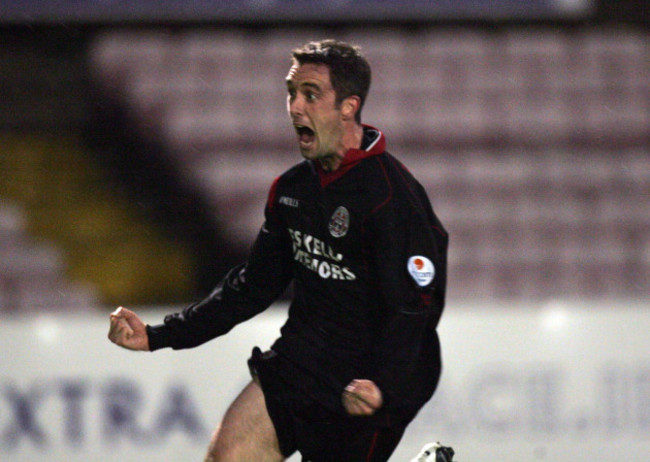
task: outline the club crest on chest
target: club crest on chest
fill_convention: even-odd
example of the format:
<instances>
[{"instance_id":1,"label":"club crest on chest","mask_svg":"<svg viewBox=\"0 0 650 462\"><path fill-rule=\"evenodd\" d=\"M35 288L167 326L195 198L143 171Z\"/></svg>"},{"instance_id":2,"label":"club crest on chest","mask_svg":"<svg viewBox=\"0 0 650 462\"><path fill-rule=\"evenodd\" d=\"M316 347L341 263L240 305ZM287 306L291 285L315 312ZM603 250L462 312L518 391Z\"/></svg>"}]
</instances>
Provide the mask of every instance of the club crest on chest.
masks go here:
<instances>
[{"instance_id":1,"label":"club crest on chest","mask_svg":"<svg viewBox=\"0 0 650 462\"><path fill-rule=\"evenodd\" d=\"M347 208L343 206L339 206L334 212L329 222L329 231L332 236L336 238L340 238L346 235L349 229L350 220L350 216L349 212Z\"/></svg>"}]
</instances>

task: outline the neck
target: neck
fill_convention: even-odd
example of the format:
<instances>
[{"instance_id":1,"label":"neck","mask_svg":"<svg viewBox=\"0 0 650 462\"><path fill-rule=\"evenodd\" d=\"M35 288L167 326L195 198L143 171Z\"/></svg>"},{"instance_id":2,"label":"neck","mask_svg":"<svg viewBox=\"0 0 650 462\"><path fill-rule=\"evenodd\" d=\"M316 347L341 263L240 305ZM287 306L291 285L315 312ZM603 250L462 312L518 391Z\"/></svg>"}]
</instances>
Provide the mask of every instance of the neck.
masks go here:
<instances>
[{"instance_id":1,"label":"neck","mask_svg":"<svg viewBox=\"0 0 650 462\"><path fill-rule=\"evenodd\" d=\"M335 153L320 158L319 161L324 171L329 172L336 171L340 166L347 152L351 149L360 149L362 144L363 136L363 127L355 122L344 130L341 140L340 146Z\"/></svg>"}]
</instances>

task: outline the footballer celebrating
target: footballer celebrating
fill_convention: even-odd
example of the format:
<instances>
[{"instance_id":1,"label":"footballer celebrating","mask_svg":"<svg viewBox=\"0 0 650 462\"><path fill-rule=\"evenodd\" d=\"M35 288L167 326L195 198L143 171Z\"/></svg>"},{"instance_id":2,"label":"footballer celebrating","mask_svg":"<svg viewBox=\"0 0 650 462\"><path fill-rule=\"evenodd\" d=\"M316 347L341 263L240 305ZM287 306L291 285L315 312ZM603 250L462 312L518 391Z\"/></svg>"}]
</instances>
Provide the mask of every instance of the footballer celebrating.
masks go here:
<instances>
[{"instance_id":1,"label":"footballer celebrating","mask_svg":"<svg viewBox=\"0 0 650 462\"><path fill-rule=\"evenodd\" d=\"M279 338L263 351L256 346L248 362L252 379L231 405L211 439L205 461L283 461L298 450L305 461L388 461L410 422L435 391L441 371L440 345L436 330L444 307L447 265L448 234L434 213L425 191L408 170L386 150L386 138L379 129L361 123L361 113L370 87L371 69L358 47L332 39L309 43L293 51L292 63L286 79L288 111L303 160L278 177L270 187L263 225L246 262L232 269L207 298L165 318L161 325L145 325L133 311L119 307L111 316L109 339L118 345L135 350L152 351L167 347L178 349L194 347L224 334L267 308L293 283L293 300Z\"/></svg>"}]
</instances>

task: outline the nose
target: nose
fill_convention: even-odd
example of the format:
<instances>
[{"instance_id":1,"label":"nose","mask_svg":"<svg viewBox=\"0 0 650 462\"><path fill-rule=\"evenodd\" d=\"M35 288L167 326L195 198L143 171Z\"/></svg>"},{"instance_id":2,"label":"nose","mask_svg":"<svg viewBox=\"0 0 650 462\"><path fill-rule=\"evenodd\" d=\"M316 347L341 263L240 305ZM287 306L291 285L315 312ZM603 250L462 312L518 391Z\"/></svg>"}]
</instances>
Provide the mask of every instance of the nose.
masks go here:
<instances>
[{"instance_id":1,"label":"nose","mask_svg":"<svg viewBox=\"0 0 650 462\"><path fill-rule=\"evenodd\" d=\"M303 105L302 98L298 95L293 96L293 98L290 94L287 98L287 109L290 116L294 118L303 114Z\"/></svg>"}]
</instances>

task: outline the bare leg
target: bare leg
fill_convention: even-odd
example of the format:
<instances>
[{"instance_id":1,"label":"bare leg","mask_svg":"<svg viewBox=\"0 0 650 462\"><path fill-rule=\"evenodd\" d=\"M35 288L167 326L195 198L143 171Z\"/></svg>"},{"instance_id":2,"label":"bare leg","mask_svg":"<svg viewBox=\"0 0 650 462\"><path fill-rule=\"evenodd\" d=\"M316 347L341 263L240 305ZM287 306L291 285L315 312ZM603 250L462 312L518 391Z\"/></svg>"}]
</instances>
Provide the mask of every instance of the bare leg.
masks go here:
<instances>
[{"instance_id":1,"label":"bare leg","mask_svg":"<svg viewBox=\"0 0 650 462\"><path fill-rule=\"evenodd\" d=\"M286 460L280 451L275 429L267 412L263 393L259 385L254 381L249 383L231 405L213 436L204 462L241 462L248 461L271 462L280 462Z\"/></svg>"}]
</instances>

